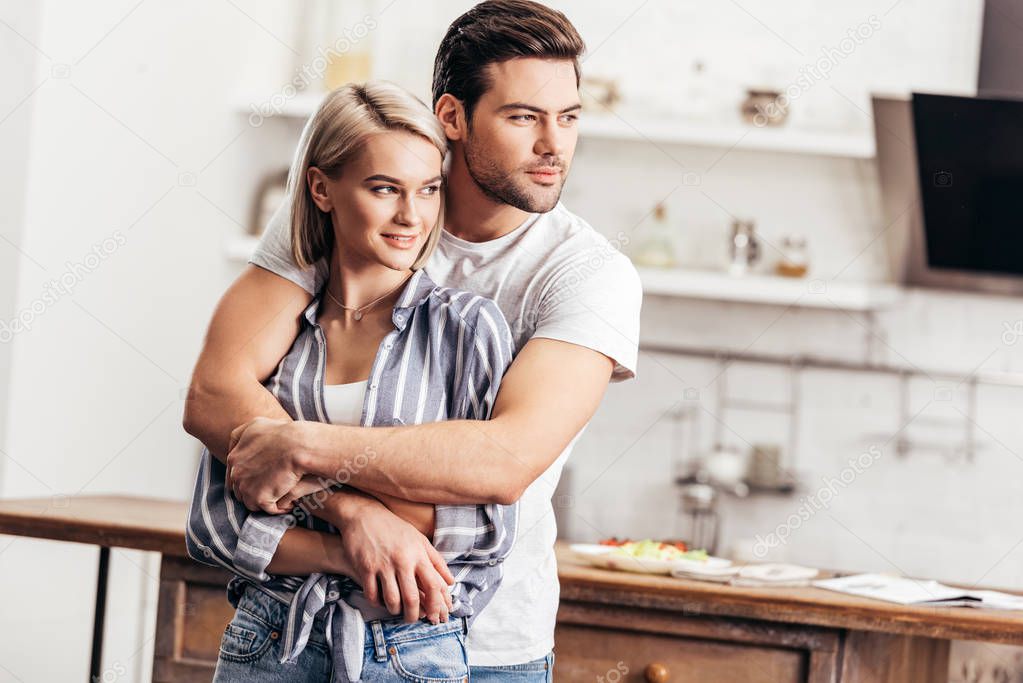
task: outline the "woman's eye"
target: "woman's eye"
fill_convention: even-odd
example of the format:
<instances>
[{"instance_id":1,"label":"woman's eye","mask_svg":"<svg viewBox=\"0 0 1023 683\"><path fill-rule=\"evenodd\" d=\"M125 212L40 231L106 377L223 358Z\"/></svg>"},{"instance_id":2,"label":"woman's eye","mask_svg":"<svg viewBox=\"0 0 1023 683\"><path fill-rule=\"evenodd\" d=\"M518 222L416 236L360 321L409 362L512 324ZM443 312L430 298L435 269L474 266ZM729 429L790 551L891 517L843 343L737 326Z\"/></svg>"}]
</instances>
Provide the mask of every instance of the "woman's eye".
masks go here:
<instances>
[{"instance_id":1,"label":"woman's eye","mask_svg":"<svg viewBox=\"0 0 1023 683\"><path fill-rule=\"evenodd\" d=\"M432 186L428 186L423 188L422 192L427 195L433 195L440 191L440 185L434 185Z\"/></svg>"},{"instance_id":2,"label":"woman's eye","mask_svg":"<svg viewBox=\"0 0 1023 683\"><path fill-rule=\"evenodd\" d=\"M397 188L393 186L387 185L389 186L380 186L374 187L372 191L379 194L391 194L397 192Z\"/></svg>"}]
</instances>

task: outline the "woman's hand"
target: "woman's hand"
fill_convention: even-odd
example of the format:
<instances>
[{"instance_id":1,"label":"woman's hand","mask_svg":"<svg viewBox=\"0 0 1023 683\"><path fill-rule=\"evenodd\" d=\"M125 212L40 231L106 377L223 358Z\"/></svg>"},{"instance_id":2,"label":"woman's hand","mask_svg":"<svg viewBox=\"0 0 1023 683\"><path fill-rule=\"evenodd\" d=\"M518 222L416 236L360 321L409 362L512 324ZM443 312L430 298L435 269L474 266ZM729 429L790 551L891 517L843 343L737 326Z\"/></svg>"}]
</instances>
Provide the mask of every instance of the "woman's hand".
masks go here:
<instances>
[{"instance_id":1,"label":"woman's hand","mask_svg":"<svg viewBox=\"0 0 1023 683\"><path fill-rule=\"evenodd\" d=\"M412 623L425 616L433 624L445 622L452 607L449 586L454 584L454 578L443 559L428 538L373 497L353 489L347 489L324 500L320 509L312 509L311 513L333 524L340 532L344 562L354 572L349 575L361 585L367 598L377 604L383 603L391 614L404 613L405 621Z\"/></svg>"}]
</instances>

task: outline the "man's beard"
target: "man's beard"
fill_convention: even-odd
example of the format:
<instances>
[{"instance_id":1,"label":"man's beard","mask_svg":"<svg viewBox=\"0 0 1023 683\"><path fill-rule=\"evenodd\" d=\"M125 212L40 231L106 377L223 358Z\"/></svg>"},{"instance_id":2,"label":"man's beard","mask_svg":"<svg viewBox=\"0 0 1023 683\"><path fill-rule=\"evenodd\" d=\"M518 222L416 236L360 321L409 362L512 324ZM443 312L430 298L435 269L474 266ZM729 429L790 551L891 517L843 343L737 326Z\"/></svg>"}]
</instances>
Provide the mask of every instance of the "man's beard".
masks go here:
<instances>
[{"instance_id":1,"label":"man's beard","mask_svg":"<svg viewBox=\"0 0 1023 683\"><path fill-rule=\"evenodd\" d=\"M560 168L562 181L557 187L553 198L531 196L525 188L516 185L512 176L497 165L490 156L479 154L469 137L463 146L463 155L468 173L476 185L485 196L492 201L509 205L520 210L532 213L545 213L554 209L560 199L565 173L564 164L559 161L548 164Z\"/></svg>"}]
</instances>

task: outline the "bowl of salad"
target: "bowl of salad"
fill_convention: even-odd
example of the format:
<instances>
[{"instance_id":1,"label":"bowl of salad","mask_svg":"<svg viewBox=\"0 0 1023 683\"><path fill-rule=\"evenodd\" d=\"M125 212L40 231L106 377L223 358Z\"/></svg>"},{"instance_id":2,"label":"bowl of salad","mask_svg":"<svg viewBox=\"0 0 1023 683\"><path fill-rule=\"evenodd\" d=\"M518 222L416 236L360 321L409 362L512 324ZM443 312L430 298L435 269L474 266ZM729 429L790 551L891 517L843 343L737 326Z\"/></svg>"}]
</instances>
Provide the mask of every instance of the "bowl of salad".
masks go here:
<instances>
[{"instance_id":1,"label":"bowl of salad","mask_svg":"<svg viewBox=\"0 0 1023 683\"><path fill-rule=\"evenodd\" d=\"M709 556L705 549L692 549L682 540L667 540L661 541L652 539L636 540L610 538L601 541L597 544L572 544L570 549L577 558L594 566L601 568L639 573L669 575L675 569L722 568L731 565L730 560Z\"/></svg>"}]
</instances>

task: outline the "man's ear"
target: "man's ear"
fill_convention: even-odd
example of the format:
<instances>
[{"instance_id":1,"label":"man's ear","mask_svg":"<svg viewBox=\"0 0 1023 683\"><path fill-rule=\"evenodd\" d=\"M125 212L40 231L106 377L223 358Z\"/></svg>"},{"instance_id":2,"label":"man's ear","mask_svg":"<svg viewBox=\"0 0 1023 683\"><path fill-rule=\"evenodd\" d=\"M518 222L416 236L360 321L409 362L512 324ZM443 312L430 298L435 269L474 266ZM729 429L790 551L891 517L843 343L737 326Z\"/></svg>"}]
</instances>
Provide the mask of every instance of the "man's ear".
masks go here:
<instances>
[{"instance_id":1,"label":"man's ear","mask_svg":"<svg viewBox=\"0 0 1023 683\"><path fill-rule=\"evenodd\" d=\"M467 130L467 123L465 117L465 111L462 101L445 92L438 100L435 106L435 114L442 125L446 136L449 141L459 141L465 138Z\"/></svg>"},{"instance_id":2,"label":"man's ear","mask_svg":"<svg viewBox=\"0 0 1023 683\"><path fill-rule=\"evenodd\" d=\"M332 210L332 201L327 193L326 186L327 177L321 170L314 166L307 169L306 176L306 180L312 200L321 211L328 213Z\"/></svg>"}]
</instances>

